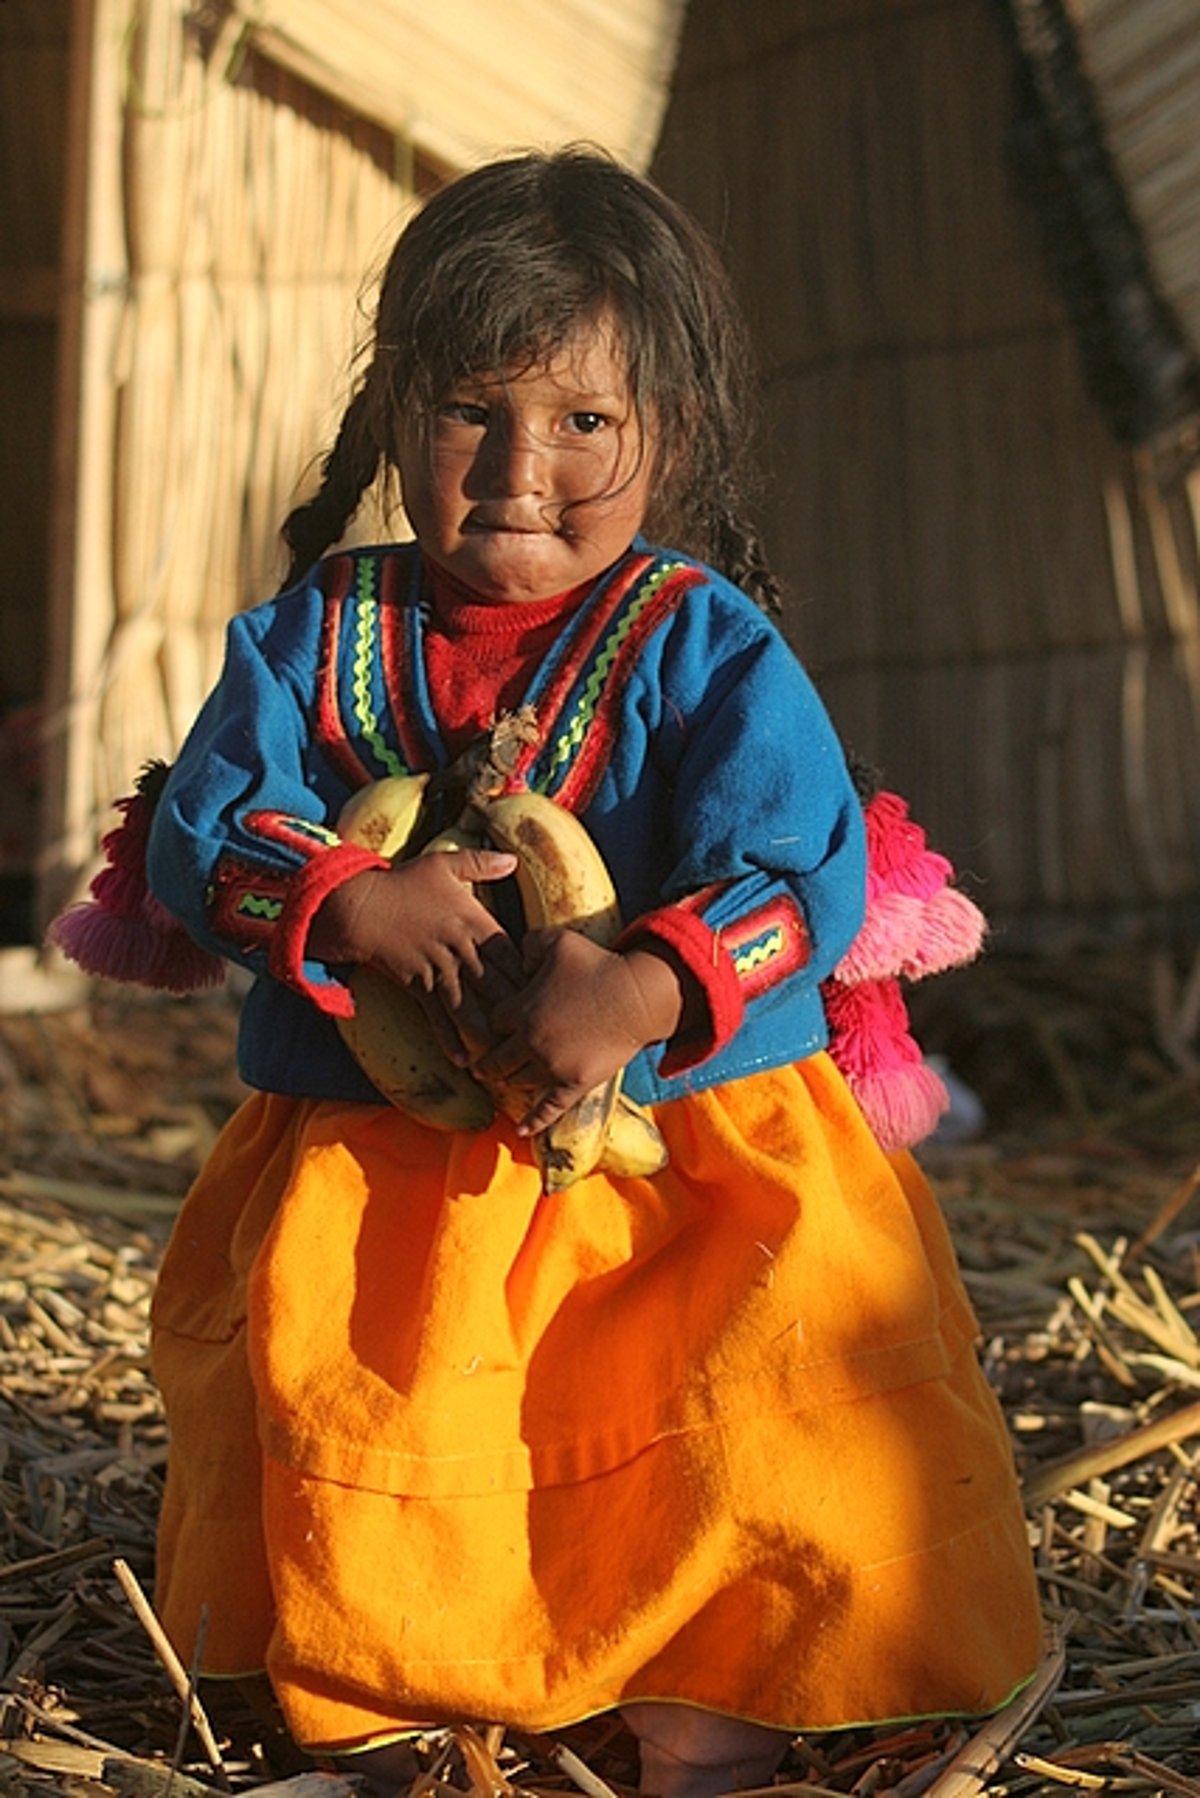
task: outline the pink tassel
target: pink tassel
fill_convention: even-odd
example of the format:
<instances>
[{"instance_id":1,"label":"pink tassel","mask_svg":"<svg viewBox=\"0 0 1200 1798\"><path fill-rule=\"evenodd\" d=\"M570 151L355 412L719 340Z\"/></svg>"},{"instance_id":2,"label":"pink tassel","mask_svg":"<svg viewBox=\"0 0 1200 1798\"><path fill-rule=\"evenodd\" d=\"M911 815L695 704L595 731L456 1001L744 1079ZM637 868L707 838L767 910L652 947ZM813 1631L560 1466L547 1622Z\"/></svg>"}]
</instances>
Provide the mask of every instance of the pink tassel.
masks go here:
<instances>
[{"instance_id":1,"label":"pink tassel","mask_svg":"<svg viewBox=\"0 0 1200 1798\"><path fill-rule=\"evenodd\" d=\"M183 993L217 985L225 978L225 962L197 945L150 891L146 879L145 859L154 812L170 769L162 762L151 762L140 773L133 793L114 802L123 822L101 839L107 863L90 882L90 899L70 906L52 922L46 937L89 975Z\"/></svg>"},{"instance_id":2,"label":"pink tassel","mask_svg":"<svg viewBox=\"0 0 1200 1798\"><path fill-rule=\"evenodd\" d=\"M96 903L104 909L119 917L135 919L139 916L146 890L144 871L110 862L97 873L90 884L89 890Z\"/></svg>"},{"instance_id":3,"label":"pink tassel","mask_svg":"<svg viewBox=\"0 0 1200 1798\"><path fill-rule=\"evenodd\" d=\"M975 959L981 951L987 927L983 913L964 893L952 887L947 887L927 901L922 910L921 924L917 940L901 965L900 971L913 980L966 964Z\"/></svg>"},{"instance_id":4,"label":"pink tassel","mask_svg":"<svg viewBox=\"0 0 1200 1798\"><path fill-rule=\"evenodd\" d=\"M890 1152L912 1146L930 1133L949 1105L949 1095L937 1074L925 1064L921 1049L910 1033L908 1015L898 980L862 981L849 986L830 981L822 988L830 1030L829 1053L846 1080L881 1145Z\"/></svg>"},{"instance_id":5,"label":"pink tassel","mask_svg":"<svg viewBox=\"0 0 1200 1798\"><path fill-rule=\"evenodd\" d=\"M951 885L954 870L948 859L927 849L924 831L910 819L906 802L894 793L880 792L864 808L867 837L867 905L861 930L835 971L834 978L842 982L883 979L902 974L912 980L969 962L981 951L987 922L975 904Z\"/></svg>"},{"instance_id":6,"label":"pink tassel","mask_svg":"<svg viewBox=\"0 0 1200 1798\"><path fill-rule=\"evenodd\" d=\"M141 909L151 929L165 936L180 932L182 928L176 919L147 886L144 891L141 900Z\"/></svg>"},{"instance_id":7,"label":"pink tassel","mask_svg":"<svg viewBox=\"0 0 1200 1798\"><path fill-rule=\"evenodd\" d=\"M51 922L46 938L90 976L140 985L180 994L220 985L225 977L225 962L198 946L173 919L165 930L146 905L134 913L121 913L94 899L74 903Z\"/></svg>"},{"instance_id":8,"label":"pink tassel","mask_svg":"<svg viewBox=\"0 0 1200 1798\"><path fill-rule=\"evenodd\" d=\"M181 926L173 924L170 930L152 934L157 950L145 984L179 995L220 986L225 981L226 965L222 959L205 950L193 940Z\"/></svg>"},{"instance_id":9,"label":"pink tassel","mask_svg":"<svg viewBox=\"0 0 1200 1798\"><path fill-rule=\"evenodd\" d=\"M835 970L832 978L844 984L893 976L919 954L923 931L923 916L926 902L908 894L884 891L869 899L863 924L846 954Z\"/></svg>"},{"instance_id":10,"label":"pink tassel","mask_svg":"<svg viewBox=\"0 0 1200 1798\"><path fill-rule=\"evenodd\" d=\"M153 933L142 919L113 911L92 899L71 905L53 921L46 938L89 975L140 984L154 984L149 978L157 962L157 944Z\"/></svg>"},{"instance_id":11,"label":"pink tassel","mask_svg":"<svg viewBox=\"0 0 1200 1798\"><path fill-rule=\"evenodd\" d=\"M889 1153L911 1148L931 1134L950 1105L949 1093L939 1076L925 1062L864 1077L850 1084L855 1097L881 1147Z\"/></svg>"},{"instance_id":12,"label":"pink tassel","mask_svg":"<svg viewBox=\"0 0 1200 1798\"><path fill-rule=\"evenodd\" d=\"M910 819L907 803L897 795L883 790L864 802L868 861L866 912L861 930L822 990L830 1033L829 1050L881 1145L889 1152L912 1146L930 1134L951 1104L948 1091L913 1037L898 976L913 980L969 962L979 953L987 927L983 913L952 885L952 863L928 848L924 831Z\"/></svg>"},{"instance_id":13,"label":"pink tassel","mask_svg":"<svg viewBox=\"0 0 1200 1798\"><path fill-rule=\"evenodd\" d=\"M925 831L910 819L907 802L894 793L884 791L876 794L864 808L867 839L868 873L868 894L887 891L899 891L923 898L931 897L953 878L953 867L946 858L927 848Z\"/></svg>"},{"instance_id":14,"label":"pink tassel","mask_svg":"<svg viewBox=\"0 0 1200 1798\"><path fill-rule=\"evenodd\" d=\"M873 1072L922 1061L922 1052L910 1034L907 1009L897 979L861 981L850 985L830 981L822 988L828 1022L833 1042L831 1051L847 1078L860 1078Z\"/></svg>"}]
</instances>

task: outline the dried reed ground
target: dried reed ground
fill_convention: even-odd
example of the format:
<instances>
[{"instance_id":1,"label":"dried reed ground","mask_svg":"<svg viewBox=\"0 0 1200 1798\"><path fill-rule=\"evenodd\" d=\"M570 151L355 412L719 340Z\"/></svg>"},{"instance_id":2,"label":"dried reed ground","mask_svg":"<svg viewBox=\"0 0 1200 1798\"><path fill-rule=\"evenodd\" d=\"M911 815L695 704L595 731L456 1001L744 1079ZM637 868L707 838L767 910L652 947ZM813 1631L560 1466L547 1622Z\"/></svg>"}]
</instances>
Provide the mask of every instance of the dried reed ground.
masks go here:
<instances>
[{"instance_id":1,"label":"dried reed ground","mask_svg":"<svg viewBox=\"0 0 1200 1798\"><path fill-rule=\"evenodd\" d=\"M1194 1457L1200 1449L1200 1206L1193 1190L1200 1153L1200 1080L1177 1039L1164 1051L1162 970L1129 953L1053 965L992 961L918 995L921 1032L983 1096L993 1116L981 1143L926 1151L984 1327L986 1365L1007 1410L1023 1474L1051 1637L1045 1680L1009 1713L973 1736L948 1724L823 1736L795 1745L782 1776L805 1791L963 1798L970 1792L1157 1791L1200 1795L1200 1626ZM179 1197L241 1091L231 1070L234 1009L229 999L149 1000L102 988L86 1009L0 1020L0 1792L165 1792L188 1798L187 1779L240 1791L298 1774L306 1764L232 1692L203 1688L212 1738L181 1727L182 1707L129 1597L149 1585L166 1432L146 1364L146 1315L157 1259ZM588 1769L619 1791L633 1781L632 1747L624 1733L602 1721L567 1733L565 1745L495 1731L434 1737L414 1750L414 1777L489 1796L509 1785L573 1791Z\"/></svg>"}]
</instances>

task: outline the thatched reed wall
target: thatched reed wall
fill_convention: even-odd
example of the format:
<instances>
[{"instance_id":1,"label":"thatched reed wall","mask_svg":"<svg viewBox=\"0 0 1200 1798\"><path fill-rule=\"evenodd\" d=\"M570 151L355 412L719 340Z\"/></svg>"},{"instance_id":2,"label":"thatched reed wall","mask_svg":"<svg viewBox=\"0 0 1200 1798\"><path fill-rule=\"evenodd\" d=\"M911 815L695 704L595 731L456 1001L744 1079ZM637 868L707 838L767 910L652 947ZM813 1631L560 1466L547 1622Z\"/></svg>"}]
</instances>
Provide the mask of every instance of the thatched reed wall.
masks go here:
<instances>
[{"instance_id":1,"label":"thatched reed wall","mask_svg":"<svg viewBox=\"0 0 1200 1798\"><path fill-rule=\"evenodd\" d=\"M171 753L217 670L225 620L239 606L270 591L280 572L274 541L280 516L330 429L346 387L359 291L368 258L382 253L406 203L390 137L266 64L249 58L236 85L222 78L198 53L178 4L98 0L73 46L62 309L54 577L55 644L50 668L43 863L49 909L91 859L98 822L147 756Z\"/></svg>"},{"instance_id":2,"label":"thatched reed wall","mask_svg":"<svg viewBox=\"0 0 1200 1798\"><path fill-rule=\"evenodd\" d=\"M1048 272L1036 217L1013 185L1008 157L1014 97L1011 55L987 0L828 0L743 7L734 0L692 0L655 170L721 237L748 302L765 372L768 547L790 587L788 630L814 669L845 736L899 787L1014 941L1048 927L1142 927L1187 910L1200 894L1200 647L1197 623L1199 485L1171 449L1125 449L1088 391L1073 325Z\"/></svg>"},{"instance_id":3,"label":"thatched reed wall","mask_svg":"<svg viewBox=\"0 0 1200 1798\"><path fill-rule=\"evenodd\" d=\"M1104 138L1145 242L1148 258L1161 292L1174 312L1193 351L1200 351L1200 132L1200 9L1190 0L1073 0L1071 16L1080 59L1093 91Z\"/></svg>"},{"instance_id":4,"label":"thatched reed wall","mask_svg":"<svg viewBox=\"0 0 1200 1798\"><path fill-rule=\"evenodd\" d=\"M241 32L271 60L338 99L356 115L370 117L452 168L519 145L559 143L578 137L600 142L641 167L654 148L685 0L413 0L209 0L203 11L217 20L213 37L236 47Z\"/></svg>"},{"instance_id":5,"label":"thatched reed wall","mask_svg":"<svg viewBox=\"0 0 1200 1798\"><path fill-rule=\"evenodd\" d=\"M49 570L33 574L39 607L49 586L49 635L28 692L45 694L38 911L45 919L84 881L112 804L148 756L171 755L216 673L228 615L271 592L281 572L276 531L329 440L352 383L352 351L365 319L360 301L415 196L456 166L500 148L591 135L632 160L645 159L657 133L681 0L615 0L598 19L589 1L441 0L436 8L410 0L73 0L4 0L0 29L25 31L27 79L38 55L53 62L53 90L31 111L10 68L2 190L25 224L31 264L44 271L45 320L57 349L57 409L52 434L29 427L45 489L30 514L53 544ZM34 134L35 156L51 161L66 118L65 178L40 184L40 212L21 195ZM42 367L21 407L32 421L51 416L51 380ZM22 643L23 584L0 605L0 627ZM355 522L360 538L380 528L368 514Z\"/></svg>"}]
</instances>

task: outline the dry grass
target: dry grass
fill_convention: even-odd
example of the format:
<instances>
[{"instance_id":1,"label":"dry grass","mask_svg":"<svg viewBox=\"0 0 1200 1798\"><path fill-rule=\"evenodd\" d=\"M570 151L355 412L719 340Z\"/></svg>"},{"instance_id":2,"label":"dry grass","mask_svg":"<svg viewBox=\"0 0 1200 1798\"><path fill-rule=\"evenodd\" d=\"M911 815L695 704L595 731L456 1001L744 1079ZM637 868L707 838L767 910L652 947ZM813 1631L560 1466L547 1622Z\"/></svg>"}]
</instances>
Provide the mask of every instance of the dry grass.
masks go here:
<instances>
[{"instance_id":1,"label":"dry grass","mask_svg":"<svg viewBox=\"0 0 1200 1798\"><path fill-rule=\"evenodd\" d=\"M928 1032L992 1104L994 1124L984 1143L927 1152L983 1325L987 1368L1008 1414L1021 1464L1050 1637L1043 1680L974 1735L947 1721L888 1731L850 1731L797 1741L780 1776L789 1792L907 1798L1084 1791L1200 1793L1200 1631L1195 1457L1200 1444L1200 1232L1195 1195L1200 1151L1196 1079L1157 1047L1151 986L1137 957L1082 968L990 964L927 1007ZM149 1584L166 1430L146 1365L146 1317L158 1256L179 1196L241 1090L230 1073L233 1008L221 997L170 1004L104 992L81 1012L0 1020L0 1116L7 1125L0 1165L0 1792L166 1792L188 1798L222 1783L237 1791L298 1775L306 1765L269 1720L220 1687L201 1692L213 1733L207 1752L130 1601ZM519 1790L627 1792L635 1781L632 1741L604 1718L553 1741L486 1728L438 1733L413 1748L414 1794L433 1784L487 1798Z\"/></svg>"}]
</instances>

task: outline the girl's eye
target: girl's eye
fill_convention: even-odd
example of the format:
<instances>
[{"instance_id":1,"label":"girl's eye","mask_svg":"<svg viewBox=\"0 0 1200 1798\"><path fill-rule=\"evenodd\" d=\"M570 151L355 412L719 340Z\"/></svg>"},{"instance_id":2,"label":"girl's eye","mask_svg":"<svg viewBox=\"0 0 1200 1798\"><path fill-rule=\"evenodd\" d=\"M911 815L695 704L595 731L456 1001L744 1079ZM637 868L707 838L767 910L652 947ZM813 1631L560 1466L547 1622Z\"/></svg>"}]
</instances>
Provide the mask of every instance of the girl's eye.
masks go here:
<instances>
[{"instance_id":1,"label":"girl's eye","mask_svg":"<svg viewBox=\"0 0 1200 1798\"><path fill-rule=\"evenodd\" d=\"M601 430L608 421L603 414L592 411L576 411L569 415L569 423L574 432L583 435L591 435Z\"/></svg>"},{"instance_id":2,"label":"girl's eye","mask_svg":"<svg viewBox=\"0 0 1200 1798\"><path fill-rule=\"evenodd\" d=\"M485 405L464 400L452 400L444 403L438 408L438 416L445 421L475 427L485 427L488 420L488 412Z\"/></svg>"}]
</instances>

